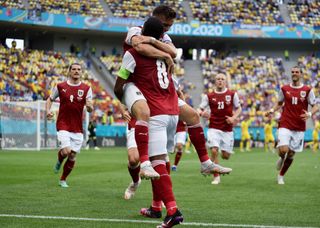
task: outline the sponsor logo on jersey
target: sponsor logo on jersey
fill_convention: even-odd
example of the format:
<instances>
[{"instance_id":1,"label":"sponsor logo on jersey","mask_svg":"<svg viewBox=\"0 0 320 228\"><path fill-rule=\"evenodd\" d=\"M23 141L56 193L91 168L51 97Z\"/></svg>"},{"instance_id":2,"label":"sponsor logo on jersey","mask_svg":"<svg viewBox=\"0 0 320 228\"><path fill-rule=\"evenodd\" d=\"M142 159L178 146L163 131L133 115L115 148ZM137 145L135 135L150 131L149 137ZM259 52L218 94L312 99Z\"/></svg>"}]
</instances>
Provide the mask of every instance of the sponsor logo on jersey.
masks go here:
<instances>
[{"instance_id":1,"label":"sponsor logo on jersey","mask_svg":"<svg viewBox=\"0 0 320 228\"><path fill-rule=\"evenodd\" d=\"M67 89L62 89L63 92L66 93Z\"/></svg>"}]
</instances>

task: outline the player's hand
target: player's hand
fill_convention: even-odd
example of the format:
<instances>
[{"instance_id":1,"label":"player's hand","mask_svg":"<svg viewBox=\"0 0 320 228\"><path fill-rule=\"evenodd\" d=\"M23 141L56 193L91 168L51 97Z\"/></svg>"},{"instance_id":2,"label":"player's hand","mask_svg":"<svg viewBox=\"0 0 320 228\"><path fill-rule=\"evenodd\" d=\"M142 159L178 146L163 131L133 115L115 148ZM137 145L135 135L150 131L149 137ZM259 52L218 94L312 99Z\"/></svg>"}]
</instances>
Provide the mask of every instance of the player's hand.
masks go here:
<instances>
[{"instance_id":1,"label":"player's hand","mask_svg":"<svg viewBox=\"0 0 320 228\"><path fill-rule=\"evenodd\" d=\"M122 117L126 122L130 122L131 118L131 117L130 113L126 110L125 111L121 113Z\"/></svg>"},{"instance_id":2,"label":"player's hand","mask_svg":"<svg viewBox=\"0 0 320 228\"><path fill-rule=\"evenodd\" d=\"M235 122L236 121L234 117L226 116L226 122L231 125L233 125Z\"/></svg>"},{"instance_id":3,"label":"player's hand","mask_svg":"<svg viewBox=\"0 0 320 228\"><path fill-rule=\"evenodd\" d=\"M177 90L178 97L184 101L185 101L185 97L183 93L180 88Z\"/></svg>"},{"instance_id":4,"label":"player's hand","mask_svg":"<svg viewBox=\"0 0 320 228\"><path fill-rule=\"evenodd\" d=\"M174 62L171 56L169 54L165 59L165 61L167 65L167 69L169 74L173 74L174 70Z\"/></svg>"},{"instance_id":5,"label":"player's hand","mask_svg":"<svg viewBox=\"0 0 320 228\"><path fill-rule=\"evenodd\" d=\"M91 100L87 100L86 103L86 107L88 113L89 111L89 113L93 111L93 104Z\"/></svg>"},{"instance_id":6,"label":"player's hand","mask_svg":"<svg viewBox=\"0 0 320 228\"><path fill-rule=\"evenodd\" d=\"M305 110L303 110L304 113L299 116L305 121L312 116L312 113Z\"/></svg>"},{"instance_id":7,"label":"player's hand","mask_svg":"<svg viewBox=\"0 0 320 228\"><path fill-rule=\"evenodd\" d=\"M54 113L50 111L47 111L47 118L48 120L52 120L54 116Z\"/></svg>"},{"instance_id":8,"label":"player's hand","mask_svg":"<svg viewBox=\"0 0 320 228\"><path fill-rule=\"evenodd\" d=\"M208 112L204 111L203 111L200 109L197 110L201 118L202 117L206 119L209 119L210 118L210 114Z\"/></svg>"}]
</instances>

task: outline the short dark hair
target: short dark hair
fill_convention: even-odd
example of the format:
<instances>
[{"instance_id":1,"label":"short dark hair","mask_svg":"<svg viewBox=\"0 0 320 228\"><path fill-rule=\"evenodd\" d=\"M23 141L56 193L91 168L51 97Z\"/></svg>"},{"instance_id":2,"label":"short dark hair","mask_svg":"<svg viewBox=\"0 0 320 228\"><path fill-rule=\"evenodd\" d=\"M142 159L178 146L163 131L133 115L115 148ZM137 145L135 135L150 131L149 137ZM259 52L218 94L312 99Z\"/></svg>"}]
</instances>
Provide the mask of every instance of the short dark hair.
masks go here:
<instances>
[{"instance_id":1,"label":"short dark hair","mask_svg":"<svg viewBox=\"0 0 320 228\"><path fill-rule=\"evenodd\" d=\"M162 23L158 18L154 17L150 17L145 22L142 29L142 35L146 36L150 36L156 38L154 39L158 39L163 35L164 31L164 27Z\"/></svg>"},{"instance_id":2,"label":"short dark hair","mask_svg":"<svg viewBox=\"0 0 320 228\"><path fill-rule=\"evenodd\" d=\"M296 65L291 68L292 69L294 68L299 69L300 73L302 73L302 70L300 66Z\"/></svg>"},{"instance_id":3,"label":"short dark hair","mask_svg":"<svg viewBox=\"0 0 320 228\"><path fill-rule=\"evenodd\" d=\"M70 72L73 65L77 65L81 67L82 68L81 64L76 62L72 63L71 63L68 69L68 72Z\"/></svg>"},{"instance_id":4,"label":"short dark hair","mask_svg":"<svg viewBox=\"0 0 320 228\"><path fill-rule=\"evenodd\" d=\"M154 9L152 13L152 16L163 16L161 15L165 16L166 19L175 19L177 15L175 11L170 7L166 5L160 5Z\"/></svg>"}]
</instances>

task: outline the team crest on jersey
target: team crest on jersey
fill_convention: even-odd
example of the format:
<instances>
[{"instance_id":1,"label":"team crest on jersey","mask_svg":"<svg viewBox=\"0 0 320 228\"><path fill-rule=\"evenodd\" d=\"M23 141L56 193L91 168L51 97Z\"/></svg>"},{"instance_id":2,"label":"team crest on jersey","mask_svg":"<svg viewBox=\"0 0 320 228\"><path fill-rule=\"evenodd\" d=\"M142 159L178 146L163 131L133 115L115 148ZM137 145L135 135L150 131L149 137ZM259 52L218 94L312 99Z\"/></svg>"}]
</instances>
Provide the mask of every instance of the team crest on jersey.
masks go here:
<instances>
[{"instance_id":1,"label":"team crest on jersey","mask_svg":"<svg viewBox=\"0 0 320 228\"><path fill-rule=\"evenodd\" d=\"M226 95L225 97L226 103L227 104L229 105L231 101L231 96L230 95Z\"/></svg>"},{"instance_id":2,"label":"team crest on jersey","mask_svg":"<svg viewBox=\"0 0 320 228\"><path fill-rule=\"evenodd\" d=\"M306 97L306 91L301 91L300 94L301 97L304 98Z\"/></svg>"},{"instance_id":3,"label":"team crest on jersey","mask_svg":"<svg viewBox=\"0 0 320 228\"><path fill-rule=\"evenodd\" d=\"M82 89L79 89L78 92L78 96L81 97L83 96L84 92Z\"/></svg>"}]
</instances>

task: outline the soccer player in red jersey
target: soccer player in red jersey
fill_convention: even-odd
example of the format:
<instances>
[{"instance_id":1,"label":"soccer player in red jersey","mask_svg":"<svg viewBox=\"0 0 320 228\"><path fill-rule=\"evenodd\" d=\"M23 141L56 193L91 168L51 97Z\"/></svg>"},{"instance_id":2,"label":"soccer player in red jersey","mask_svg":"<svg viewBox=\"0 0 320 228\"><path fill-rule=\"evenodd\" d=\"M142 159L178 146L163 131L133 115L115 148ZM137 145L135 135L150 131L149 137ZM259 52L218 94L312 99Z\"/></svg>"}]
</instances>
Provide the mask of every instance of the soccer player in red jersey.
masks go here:
<instances>
[{"instance_id":1,"label":"soccer player in red jersey","mask_svg":"<svg viewBox=\"0 0 320 228\"><path fill-rule=\"evenodd\" d=\"M183 150L183 148L186 142L187 138L187 128L186 123L180 120L179 120L177 125L175 137L175 147L176 153L174 163L171 168L172 171L177 171L177 167L182 156Z\"/></svg>"},{"instance_id":2,"label":"soccer player in red jersey","mask_svg":"<svg viewBox=\"0 0 320 228\"><path fill-rule=\"evenodd\" d=\"M124 93L124 101L131 113L137 118L136 129L136 140L140 157L141 167L141 174L142 178L158 178L158 175L154 171L151 166L147 155L148 147L146 142L148 141L148 122L150 114L150 110L147 104L143 98L141 92L132 82L131 84L126 86ZM172 58L176 57L176 49L172 43L171 38L166 34L162 35L159 40L152 38L154 37L140 35L143 28L139 27L134 27L129 30L123 46L125 52L130 47L136 48L137 52L148 57L164 60L168 68L168 72L172 72L174 64ZM179 99L179 119L186 122L190 139L193 144L194 145L201 163L201 173L204 175L208 175L215 172L222 173L230 173L232 169L216 165L211 161L208 155L205 144L205 139L202 127L200 123L200 117L198 113L181 99ZM160 5L153 10L153 15L161 21L165 29L164 31L167 32L173 24L176 14L172 8L164 5Z\"/></svg>"},{"instance_id":3,"label":"soccer player in red jersey","mask_svg":"<svg viewBox=\"0 0 320 228\"><path fill-rule=\"evenodd\" d=\"M199 111L201 115L209 117L210 122L208 131L207 136L207 144L211 150L212 156L212 160L217 164L219 163L218 158L219 150L220 148L222 159L229 159L231 154L233 153L234 136L233 133L233 126L238 118L242 111L238 94L234 91L229 90L226 86L226 75L222 73L218 73L215 78L215 90L211 93L209 93L205 96L203 96L202 101L200 105ZM216 172L213 179L212 184L220 184L220 175ZM210 108L210 115L205 112L206 108Z\"/></svg>"},{"instance_id":4,"label":"soccer player in red jersey","mask_svg":"<svg viewBox=\"0 0 320 228\"><path fill-rule=\"evenodd\" d=\"M67 157L59 183L60 187L68 187L66 179L71 172L74 166L76 158L76 154L80 152L83 140L83 129L82 121L84 106L88 112L92 112L93 108L92 99L92 92L91 87L82 82L81 83L82 70L81 65L77 63L72 63L69 68L69 76L67 81L60 83L55 86L46 102L47 119L52 119L54 114L51 111L52 102L58 98L60 99L59 112L56 125L57 129L57 135L60 147L58 154L58 160L54 168L55 173L57 174L65 158Z\"/></svg>"},{"instance_id":5,"label":"soccer player in red jersey","mask_svg":"<svg viewBox=\"0 0 320 228\"><path fill-rule=\"evenodd\" d=\"M278 142L277 146L279 150L279 159L276 166L279 171L277 179L278 184L284 185L284 176L292 163L296 152L302 152L304 143L304 133L306 129L306 120L318 111L318 107L316 103L315 95L311 87L302 84L302 74L301 70L297 65L291 69L292 83L282 86L279 94L279 98L278 102L271 110L266 113L266 116L269 116L282 107L282 112L278 128ZM311 111L308 111L308 104L312 107Z\"/></svg>"},{"instance_id":6,"label":"soccer player in red jersey","mask_svg":"<svg viewBox=\"0 0 320 228\"><path fill-rule=\"evenodd\" d=\"M141 91L145 98L150 109L148 148L148 153L153 168L160 176L159 180L153 179L152 183L153 199L151 208L142 208L140 212L143 216L154 218L161 218L162 202L164 203L167 210L167 215L160 227L171 227L178 224L183 221L183 217L181 213L178 209L176 201L173 192L171 179L166 168L166 161L167 151L172 151L174 134L177 124L179 111L178 104L178 98L171 75L167 70L165 62L161 59L149 58L138 53L135 49L132 48L125 52L122 62L121 69L118 74L122 79L132 81L137 88ZM143 34L151 36L157 39L163 34L163 26L160 20L154 17L151 17L144 23ZM122 90L122 86L118 86L119 80L117 80L115 88ZM120 93L115 89L116 94Z\"/></svg>"}]
</instances>

